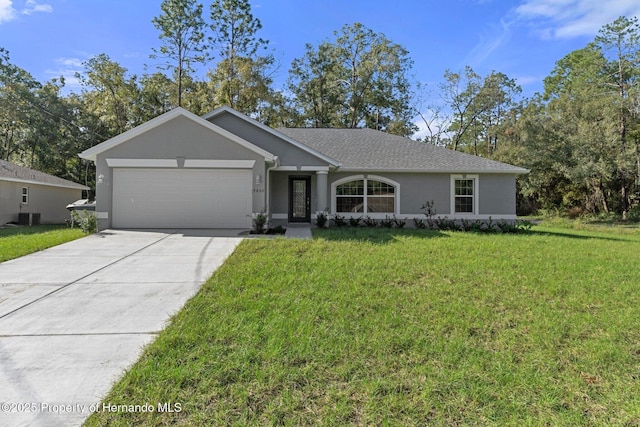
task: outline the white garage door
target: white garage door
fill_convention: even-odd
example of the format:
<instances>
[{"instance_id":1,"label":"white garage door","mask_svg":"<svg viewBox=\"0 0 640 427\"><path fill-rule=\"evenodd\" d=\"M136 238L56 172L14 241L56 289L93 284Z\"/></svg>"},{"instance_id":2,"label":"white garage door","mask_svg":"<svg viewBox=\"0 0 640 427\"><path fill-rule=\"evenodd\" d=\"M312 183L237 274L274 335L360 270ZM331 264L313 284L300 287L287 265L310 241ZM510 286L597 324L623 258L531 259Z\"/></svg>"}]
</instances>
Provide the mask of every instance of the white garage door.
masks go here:
<instances>
[{"instance_id":1,"label":"white garage door","mask_svg":"<svg viewBox=\"0 0 640 427\"><path fill-rule=\"evenodd\" d=\"M209 169L162 169L140 168L114 168L112 222L113 228L249 228L251 224L252 200L252 173L251 169L233 170Z\"/></svg>"}]
</instances>

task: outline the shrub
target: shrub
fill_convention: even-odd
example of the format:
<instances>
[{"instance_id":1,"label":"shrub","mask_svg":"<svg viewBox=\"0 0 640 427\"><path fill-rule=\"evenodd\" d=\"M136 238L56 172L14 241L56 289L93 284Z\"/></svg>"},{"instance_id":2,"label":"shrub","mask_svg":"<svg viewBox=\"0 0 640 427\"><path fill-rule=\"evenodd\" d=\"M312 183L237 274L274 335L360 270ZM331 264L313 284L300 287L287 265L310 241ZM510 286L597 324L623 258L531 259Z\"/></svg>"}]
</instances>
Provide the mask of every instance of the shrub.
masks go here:
<instances>
[{"instance_id":1,"label":"shrub","mask_svg":"<svg viewBox=\"0 0 640 427\"><path fill-rule=\"evenodd\" d=\"M406 226L407 219L399 219L395 217L395 214L393 217L393 220L395 227L399 229L404 228L405 224Z\"/></svg>"},{"instance_id":2,"label":"shrub","mask_svg":"<svg viewBox=\"0 0 640 427\"><path fill-rule=\"evenodd\" d=\"M353 227L358 227L360 224L362 217L352 217L350 218L349 219L349 225Z\"/></svg>"},{"instance_id":3,"label":"shrub","mask_svg":"<svg viewBox=\"0 0 640 427\"><path fill-rule=\"evenodd\" d=\"M499 221L496 225L501 232L504 233L513 233L517 232L517 228L515 223L508 222L503 220L504 221Z\"/></svg>"},{"instance_id":4,"label":"shrub","mask_svg":"<svg viewBox=\"0 0 640 427\"><path fill-rule=\"evenodd\" d=\"M428 201L425 201L421 207L421 208L424 212L424 214L427 218L431 219L432 218L436 215L435 202L432 200Z\"/></svg>"},{"instance_id":5,"label":"shrub","mask_svg":"<svg viewBox=\"0 0 640 427\"><path fill-rule=\"evenodd\" d=\"M262 211L254 214L253 219L253 230L254 234L263 234L265 231L265 229L267 221L267 217L266 212Z\"/></svg>"},{"instance_id":6,"label":"shrub","mask_svg":"<svg viewBox=\"0 0 640 427\"><path fill-rule=\"evenodd\" d=\"M380 223L381 227L386 228L392 228L394 225L394 219L388 216L385 216L385 219L381 220L380 219Z\"/></svg>"},{"instance_id":7,"label":"shrub","mask_svg":"<svg viewBox=\"0 0 640 427\"><path fill-rule=\"evenodd\" d=\"M286 232L286 228L285 228L281 225L279 225L273 228L269 228L266 233L268 234L277 235L284 235Z\"/></svg>"},{"instance_id":8,"label":"shrub","mask_svg":"<svg viewBox=\"0 0 640 427\"><path fill-rule=\"evenodd\" d=\"M316 215L316 224L318 228L325 228L328 222L328 216L327 212L317 212Z\"/></svg>"},{"instance_id":9,"label":"shrub","mask_svg":"<svg viewBox=\"0 0 640 427\"><path fill-rule=\"evenodd\" d=\"M71 228L77 227L81 229L84 233L89 234L97 232L97 218L94 212L85 210L79 211L71 211Z\"/></svg>"},{"instance_id":10,"label":"shrub","mask_svg":"<svg viewBox=\"0 0 640 427\"><path fill-rule=\"evenodd\" d=\"M516 220L516 225L517 231L528 231L532 228L533 224L531 221L525 220Z\"/></svg>"},{"instance_id":11,"label":"shrub","mask_svg":"<svg viewBox=\"0 0 640 427\"><path fill-rule=\"evenodd\" d=\"M462 219L458 227L459 227L460 231L470 231L471 229L471 224L472 224L469 220L465 219Z\"/></svg>"},{"instance_id":12,"label":"shrub","mask_svg":"<svg viewBox=\"0 0 640 427\"><path fill-rule=\"evenodd\" d=\"M365 216L362 220L365 226L372 228L376 227L378 224L378 222L374 219L368 216Z\"/></svg>"},{"instance_id":13,"label":"shrub","mask_svg":"<svg viewBox=\"0 0 640 427\"><path fill-rule=\"evenodd\" d=\"M584 210L581 207L575 206L566 209L565 213L568 218L572 219L576 219L580 217L584 214Z\"/></svg>"},{"instance_id":14,"label":"shrub","mask_svg":"<svg viewBox=\"0 0 640 427\"><path fill-rule=\"evenodd\" d=\"M345 217L337 214L335 214L332 220L333 220L335 226L338 227L343 227L347 225L347 222Z\"/></svg>"},{"instance_id":15,"label":"shrub","mask_svg":"<svg viewBox=\"0 0 640 427\"><path fill-rule=\"evenodd\" d=\"M460 227L457 225L455 220L451 220L446 217L442 217L442 218L435 219L433 222L435 226L438 230L448 230L459 231Z\"/></svg>"},{"instance_id":16,"label":"shrub","mask_svg":"<svg viewBox=\"0 0 640 427\"><path fill-rule=\"evenodd\" d=\"M630 209L627 215L627 220L633 222L640 222L640 205L636 205Z\"/></svg>"},{"instance_id":17,"label":"shrub","mask_svg":"<svg viewBox=\"0 0 640 427\"><path fill-rule=\"evenodd\" d=\"M417 218L413 218L413 223L416 229L426 229L427 227L427 225L424 220Z\"/></svg>"}]
</instances>

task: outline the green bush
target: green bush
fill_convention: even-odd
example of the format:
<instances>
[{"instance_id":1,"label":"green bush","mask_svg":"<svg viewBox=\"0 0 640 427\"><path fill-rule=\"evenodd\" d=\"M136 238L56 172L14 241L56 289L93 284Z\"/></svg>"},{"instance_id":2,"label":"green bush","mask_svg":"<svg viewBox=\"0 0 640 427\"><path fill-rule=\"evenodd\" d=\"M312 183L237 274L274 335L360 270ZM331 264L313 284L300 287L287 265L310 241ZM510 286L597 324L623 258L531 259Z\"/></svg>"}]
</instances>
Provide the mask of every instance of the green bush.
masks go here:
<instances>
[{"instance_id":1,"label":"green bush","mask_svg":"<svg viewBox=\"0 0 640 427\"><path fill-rule=\"evenodd\" d=\"M394 219L388 216L385 216L385 219L380 220L380 223L381 227L386 228L393 228L394 224Z\"/></svg>"},{"instance_id":2,"label":"green bush","mask_svg":"<svg viewBox=\"0 0 640 427\"><path fill-rule=\"evenodd\" d=\"M367 227L368 227L372 228L377 227L378 223L376 220L368 216L365 216L362 220L363 224Z\"/></svg>"},{"instance_id":3,"label":"green bush","mask_svg":"<svg viewBox=\"0 0 640 427\"><path fill-rule=\"evenodd\" d=\"M395 214L393 217L393 221L396 228L401 229L406 225L407 219L400 219L395 217Z\"/></svg>"},{"instance_id":4,"label":"green bush","mask_svg":"<svg viewBox=\"0 0 640 427\"><path fill-rule=\"evenodd\" d=\"M265 232L265 228L267 221L267 217L266 213L262 211L256 214L254 214L253 223L253 230L254 234L262 234Z\"/></svg>"},{"instance_id":5,"label":"green bush","mask_svg":"<svg viewBox=\"0 0 640 427\"><path fill-rule=\"evenodd\" d=\"M627 215L627 220L633 222L640 222L640 205L636 205L630 209Z\"/></svg>"},{"instance_id":6,"label":"green bush","mask_svg":"<svg viewBox=\"0 0 640 427\"><path fill-rule=\"evenodd\" d=\"M419 218L413 218L413 222L416 229L426 229L427 227L427 225L424 220L423 220Z\"/></svg>"},{"instance_id":7,"label":"green bush","mask_svg":"<svg viewBox=\"0 0 640 427\"><path fill-rule=\"evenodd\" d=\"M349 219L349 225L353 227L358 227L360 224L362 217L352 217L350 218Z\"/></svg>"},{"instance_id":8,"label":"green bush","mask_svg":"<svg viewBox=\"0 0 640 427\"><path fill-rule=\"evenodd\" d=\"M317 212L316 215L316 224L318 228L325 228L328 222L328 216L326 212Z\"/></svg>"},{"instance_id":9,"label":"green bush","mask_svg":"<svg viewBox=\"0 0 640 427\"><path fill-rule=\"evenodd\" d=\"M337 214L335 214L333 218L334 225L337 227L343 227L347 225L347 221L345 217Z\"/></svg>"},{"instance_id":10,"label":"green bush","mask_svg":"<svg viewBox=\"0 0 640 427\"><path fill-rule=\"evenodd\" d=\"M89 234L97 232L97 218L94 212L85 210L77 211L73 210L75 211L71 211L71 228L79 227L84 233Z\"/></svg>"}]
</instances>

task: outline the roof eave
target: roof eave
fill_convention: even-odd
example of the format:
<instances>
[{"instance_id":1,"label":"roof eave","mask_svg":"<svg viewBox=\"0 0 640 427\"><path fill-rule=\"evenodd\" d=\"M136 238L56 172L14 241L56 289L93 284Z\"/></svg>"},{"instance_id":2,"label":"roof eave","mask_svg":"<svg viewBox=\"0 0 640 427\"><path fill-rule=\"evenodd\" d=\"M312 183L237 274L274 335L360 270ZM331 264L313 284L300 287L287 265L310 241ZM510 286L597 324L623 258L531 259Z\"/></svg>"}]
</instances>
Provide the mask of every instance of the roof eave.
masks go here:
<instances>
[{"instance_id":1,"label":"roof eave","mask_svg":"<svg viewBox=\"0 0 640 427\"><path fill-rule=\"evenodd\" d=\"M340 172L372 172L376 173L380 172L393 173L431 173L454 174L494 174L517 175L526 174L531 171L527 169L507 170L488 170L466 169L423 169L401 168L366 168L344 167L339 169Z\"/></svg>"},{"instance_id":2,"label":"roof eave","mask_svg":"<svg viewBox=\"0 0 640 427\"><path fill-rule=\"evenodd\" d=\"M227 106L222 106L202 116L202 118L208 121L208 119L213 118L225 112L229 113L241 119L253 124L263 130L299 148L328 163L332 167L339 167L340 163L336 160L290 137L283 133L237 111Z\"/></svg>"},{"instance_id":3,"label":"roof eave","mask_svg":"<svg viewBox=\"0 0 640 427\"><path fill-rule=\"evenodd\" d=\"M208 121L202 117L196 115L181 107L178 107L168 112L163 114L121 134L79 153L79 157L95 162L98 155L118 145L144 133L169 121L179 116L183 116L239 144L263 157L266 161L273 162L278 157L273 154L259 147Z\"/></svg>"},{"instance_id":4,"label":"roof eave","mask_svg":"<svg viewBox=\"0 0 640 427\"><path fill-rule=\"evenodd\" d=\"M12 182L28 184L37 185L49 186L53 187L73 189L82 190L90 190L90 187L75 183L65 184L49 183L41 181L16 178L0 177L0 181Z\"/></svg>"}]
</instances>

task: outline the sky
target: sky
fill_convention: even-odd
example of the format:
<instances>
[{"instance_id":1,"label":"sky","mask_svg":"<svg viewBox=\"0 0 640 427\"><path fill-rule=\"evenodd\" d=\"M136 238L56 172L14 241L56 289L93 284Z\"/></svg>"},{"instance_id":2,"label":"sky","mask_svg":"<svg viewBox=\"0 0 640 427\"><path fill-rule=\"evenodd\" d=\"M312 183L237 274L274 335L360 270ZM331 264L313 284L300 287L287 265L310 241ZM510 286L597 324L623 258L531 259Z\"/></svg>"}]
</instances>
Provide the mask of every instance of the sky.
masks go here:
<instances>
[{"instance_id":1,"label":"sky","mask_svg":"<svg viewBox=\"0 0 640 427\"><path fill-rule=\"evenodd\" d=\"M446 70L461 71L467 65L483 77L493 71L502 72L517 82L527 97L543 90L542 80L551 73L556 62L572 51L585 47L595 36L600 28L621 16L640 17L640 0L251 0L252 14L263 23L259 36L269 41L279 65L275 75L275 88L280 89L284 86L292 60L303 55L306 43L316 44L331 38L334 32L346 24L360 23L407 49L414 63L411 73L415 79L436 92ZM159 32L150 21L159 14L161 0L0 0L0 46L9 51L11 62L29 72L41 82L65 75L68 90L78 92L80 88L73 74L82 70L82 63L94 56L103 53L126 68L131 75L155 72L154 61L149 58L153 48L160 47ZM207 17L210 1L203 0Z\"/></svg>"}]
</instances>

